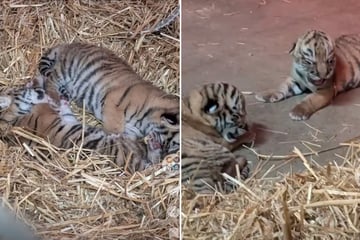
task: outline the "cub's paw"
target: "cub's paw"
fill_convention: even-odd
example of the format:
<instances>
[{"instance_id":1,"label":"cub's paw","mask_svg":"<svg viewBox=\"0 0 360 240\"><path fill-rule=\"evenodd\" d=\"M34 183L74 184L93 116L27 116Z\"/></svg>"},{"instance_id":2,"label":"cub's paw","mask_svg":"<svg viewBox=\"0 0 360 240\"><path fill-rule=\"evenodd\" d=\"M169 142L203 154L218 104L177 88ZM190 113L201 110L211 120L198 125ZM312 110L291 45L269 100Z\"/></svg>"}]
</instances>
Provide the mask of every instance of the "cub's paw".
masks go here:
<instances>
[{"instance_id":1,"label":"cub's paw","mask_svg":"<svg viewBox=\"0 0 360 240\"><path fill-rule=\"evenodd\" d=\"M312 114L306 107L301 104L299 104L295 106L289 114L290 118L293 120L299 121L303 120L307 120Z\"/></svg>"},{"instance_id":2,"label":"cub's paw","mask_svg":"<svg viewBox=\"0 0 360 240\"><path fill-rule=\"evenodd\" d=\"M264 102L268 102L272 103L280 101L284 99L284 94L278 91L264 91L266 92L262 92L255 95L255 98L259 101Z\"/></svg>"}]
</instances>

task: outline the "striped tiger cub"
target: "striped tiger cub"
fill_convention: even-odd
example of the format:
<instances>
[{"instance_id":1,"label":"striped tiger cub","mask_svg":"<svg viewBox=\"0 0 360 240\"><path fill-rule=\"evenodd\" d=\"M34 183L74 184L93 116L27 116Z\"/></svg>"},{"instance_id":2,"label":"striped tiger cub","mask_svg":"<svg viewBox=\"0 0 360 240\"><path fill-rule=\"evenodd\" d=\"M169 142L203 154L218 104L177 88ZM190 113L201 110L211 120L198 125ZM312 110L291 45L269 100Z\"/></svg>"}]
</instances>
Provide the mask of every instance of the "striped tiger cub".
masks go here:
<instances>
[{"instance_id":1,"label":"striped tiger cub","mask_svg":"<svg viewBox=\"0 0 360 240\"><path fill-rule=\"evenodd\" d=\"M22 127L38 136L47 140L56 147L67 149L75 145L79 146L82 142L84 149L96 150L100 154L114 156L114 162L122 167L128 165L128 169L132 172L142 170L149 165L160 162L165 156L162 146L167 145L161 141L160 137L155 133L150 133L147 137L147 144L143 141L130 139L126 134L108 134L101 128L90 126L85 126L75 117L66 101L61 100L59 106L55 107L50 98L46 95L44 90L40 88L24 88L15 90L10 94L2 94L0 97L0 121L12 126ZM31 146L35 144L35 142L22 139ZM82 132L84 132L84 137L82 140Z\"/></svg>"},{"instance_id":2,"label":"striped tiger cub","mask_svg":"<svg viewBox=\"0 0 360 240\"><path fill-rule=\"evenodd\" d=\"M63 95L74 101L80 107L84 104L87 111L91 112L97 119L103 122L104 129L110 133L125 133L133 139L143 138L151 133L159 134L163 142L173 142L175 148L167 149L168 154L179 151L179 139L167 140L179 137L179 96L168 94L151 83L140 78L128 64L108 49L85 43L71 43L58 45L48 50L41 58L39 65L40 74L34 84L42 86L52 98L58 101L59 95Z\"/></svg>"},{"instance_id":3,"label":"striped tiger cub","mask_svg":"<svg viewBox=\"0 0 360 240\"><path fill-rule=\"evenodd\" d=\"M332 99L339 93L359 86L360 78L360 67L359 63L360 51L360 35L343 35L339 37L334 41L324 32L316 30L312 30L307 32L296 41L290 51L293 59L291 74L276 90L270 90L257 94L256 97L259 101L268 102L277 102L293 96L307 92L311 93L293 108L289 114L292 120L307 120L312 114L331 103Z\"/></svg>"},{"instance_id":4,"label":"striped tiger cub","mask_svg":"<svg viewBox=\"0 0 360 240\"><path fill-rule=\"evenodd\" d=\"M183 98L182 107L182 134L181 163L182 183L189 188L198 193L212 193L220 183L221 188L227 192L234 187L226 185L222 176L224 172L235 177L236 163L239 167L241 176L244 180L249 174L249 169L247 160L240 156L236 156L235 152L242 144L254 141L254 134L249 131L246 116L247 116L244 97L238 89L231 85L224 83L213 83L205 85L201 88L192 91L187 97Z\"/></svg>"}]
</instances>

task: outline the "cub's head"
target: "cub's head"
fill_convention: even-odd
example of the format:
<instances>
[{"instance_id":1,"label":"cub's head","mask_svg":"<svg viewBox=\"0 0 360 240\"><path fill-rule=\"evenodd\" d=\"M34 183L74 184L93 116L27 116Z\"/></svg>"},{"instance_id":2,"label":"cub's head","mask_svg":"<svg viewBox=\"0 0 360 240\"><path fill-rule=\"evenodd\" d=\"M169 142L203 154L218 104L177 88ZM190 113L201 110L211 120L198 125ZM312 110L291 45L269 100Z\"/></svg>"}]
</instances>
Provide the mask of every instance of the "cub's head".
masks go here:
<instances>
[{"instance_id":1,"label":"cub's head","mask_svg":"<svg viewBox=\"0 0 360 240\"><path fill-rule=\"evenodd\" d=\"M335 45L333 41L329 36L329 35L321 31L316 30L312 30L307 32L302 36L294 43L292 48L290 49L290 53L293 57L294 65L295 69L295 73L299 78L304 80L306 85L309 85L316 88L320 88L332 83L331 82L334 73L336 61L335 52Z\"/></svg>"},{"instance_id":2,"label":"cub's head","mask_svg":"<svg viewBox=\"0 0 360 240\"><path fill-rule=\"evenodd\" d=\"M188 116L199 124L207 126L214 129L229 143L235 142L237 139L248 131L248 127L246 117L245 99L241 92L235 87L226 83L213 83L204 85L201 89L193 90L188 97L184 99L183 114Z\"/></svg>"},{"instance_id":3,"label":"cub's head","mask_svg":"<svg viewBox=\"0 0 360 240\"><path fill-rule=\"evenodd\" d=\"M31 112L32 108L35 104L44 103L48 103L48 97L43 89L39 88L18 88L16 89L12 89L9 91L0 93L0 120L10 124L17 120L17 118L25 115Z\"/></svg>"}]
</instances>

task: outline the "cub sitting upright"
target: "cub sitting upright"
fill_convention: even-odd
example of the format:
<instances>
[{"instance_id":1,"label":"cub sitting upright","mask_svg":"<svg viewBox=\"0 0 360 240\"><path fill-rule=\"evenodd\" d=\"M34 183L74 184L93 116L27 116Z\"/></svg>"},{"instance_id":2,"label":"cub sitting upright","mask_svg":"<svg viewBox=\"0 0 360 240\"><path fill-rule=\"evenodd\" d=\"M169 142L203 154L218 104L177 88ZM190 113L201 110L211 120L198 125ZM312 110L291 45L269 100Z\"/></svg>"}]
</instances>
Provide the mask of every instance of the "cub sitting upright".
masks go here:
<instances>
[{"instance_id":1,"label":"cub sitting upright","mask_svg":"<svg viewBox=\"0 0 360 240\"><path fill-rule=\"evenodd\" d=\"M241 156L237 156L232 152L238 148L243 144L253 141L254 135L248 131L248 127L246 119L245 99L239 90L233 86L225 83L215 83L204 85L200 90L193 90L188 97L183 99L182 108L182 138L181 161L182 183L194 191L201 193L211 193L219 183L226 192L233 188L223 184L224 180L222 173L227 173L233 176L235 175L235 165L239 164L240 174L243 179L247 178L249 174L249 170L247 160Z\"/></svg>"},{"instance_id":2,"label":"cub sitting upright","mask_svg":"<svg viewBox=\"0 0 360 240\"><path fill-rule=\"evenodd\" d=\"M359 86L360 78L360 35L342 35L333 42L329 35L321 31L316 30L312 30L307 32L296 41L290 51L293 58L291 74L276 90L270 90L257 94L256 97L259 101L268 102L277 102L293 96L301 94L307 91L312 92L293 108L289 114L293 120L306 120L315 112L331 103L332 99L339 93Z\"/></svg>"}]
</instances>

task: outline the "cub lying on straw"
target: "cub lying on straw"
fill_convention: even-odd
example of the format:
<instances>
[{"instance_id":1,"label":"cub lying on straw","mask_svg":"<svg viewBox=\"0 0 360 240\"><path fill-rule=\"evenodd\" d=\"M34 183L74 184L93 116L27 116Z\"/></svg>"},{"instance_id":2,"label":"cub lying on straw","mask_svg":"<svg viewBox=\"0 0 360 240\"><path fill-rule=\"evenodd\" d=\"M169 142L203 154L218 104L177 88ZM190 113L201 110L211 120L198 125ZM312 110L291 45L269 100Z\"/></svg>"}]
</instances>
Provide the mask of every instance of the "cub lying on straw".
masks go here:
<instances>
[{"instance_id":1,"label":"cub lying on straw","mask_svg":"<svg viewBox=\"0 0 360 240\"><path fill-rule=\"evenodd\" d=\"M34 134L47 140L52 144L60 148L70 148L75 145L79 146L82 142L84 149L96 150L100 154L109 155L114 156L114 162L120 166L127 166L131 172L142 170L149 165L159 162L164 156L164 152L162 148L165 144L160 141L159 135L151 132L147 137L147 142L133 140L124 134L108 134L101 128L86 125L82 125L75 117L66 101L62 100L59 106L55 106L50 97L46 95L43 89L37 88L22 88L14 90L8 94L4 93L0 93L0 121L10 125L24 128ZM31 146L36 143L33 140L21 139Z\"/></svg>"},{"instance_id":2,"label":"cub lying on straw","mask_svg":"<svg viewBox=\"0 0 360 240\"><path fill-rule=\"evenodd\" d=\"M239 167L239 171L241 179L246 179L249 174L249 169L247 160L241 156L236 156L233 151L240 147L245 143L251 142L255 139L255 134L248 130L244 97L238 89L231 85L224 83L213 83L202 86L202 88L193 90L188 97L183 99L182 110L182 146L181 155L182 177L182 183L198 193L212 193L218 184L227 191L233 190L233 186L224 185L225 179L221 173L226 173L233 176L236 176L236 163Z\"/></svg>"},{"instance_id":3,"label":"cub lying on straw","mask_svg":"<svg viewBox=\"0 0 360 240\"><path fill-rule=\"evenodd\" d=\"M60 96L66 96L69 101L73 101L80 107L84 107L88 112L93 114L98 120L102 121L104 129L109 133L116 133L125 132L135 139L141 139L154 132L170 144L164 147L168 153L173 153L179 150L179 98L173 94L168 94L159 88L144 80L123 60L114 53L108 49L85 43L71 43L69 44L61 44L48 49L41 58L38 65L40 74L32 83L45 89L50 96L57 100Z\"/></svg>"}]
</instances>

